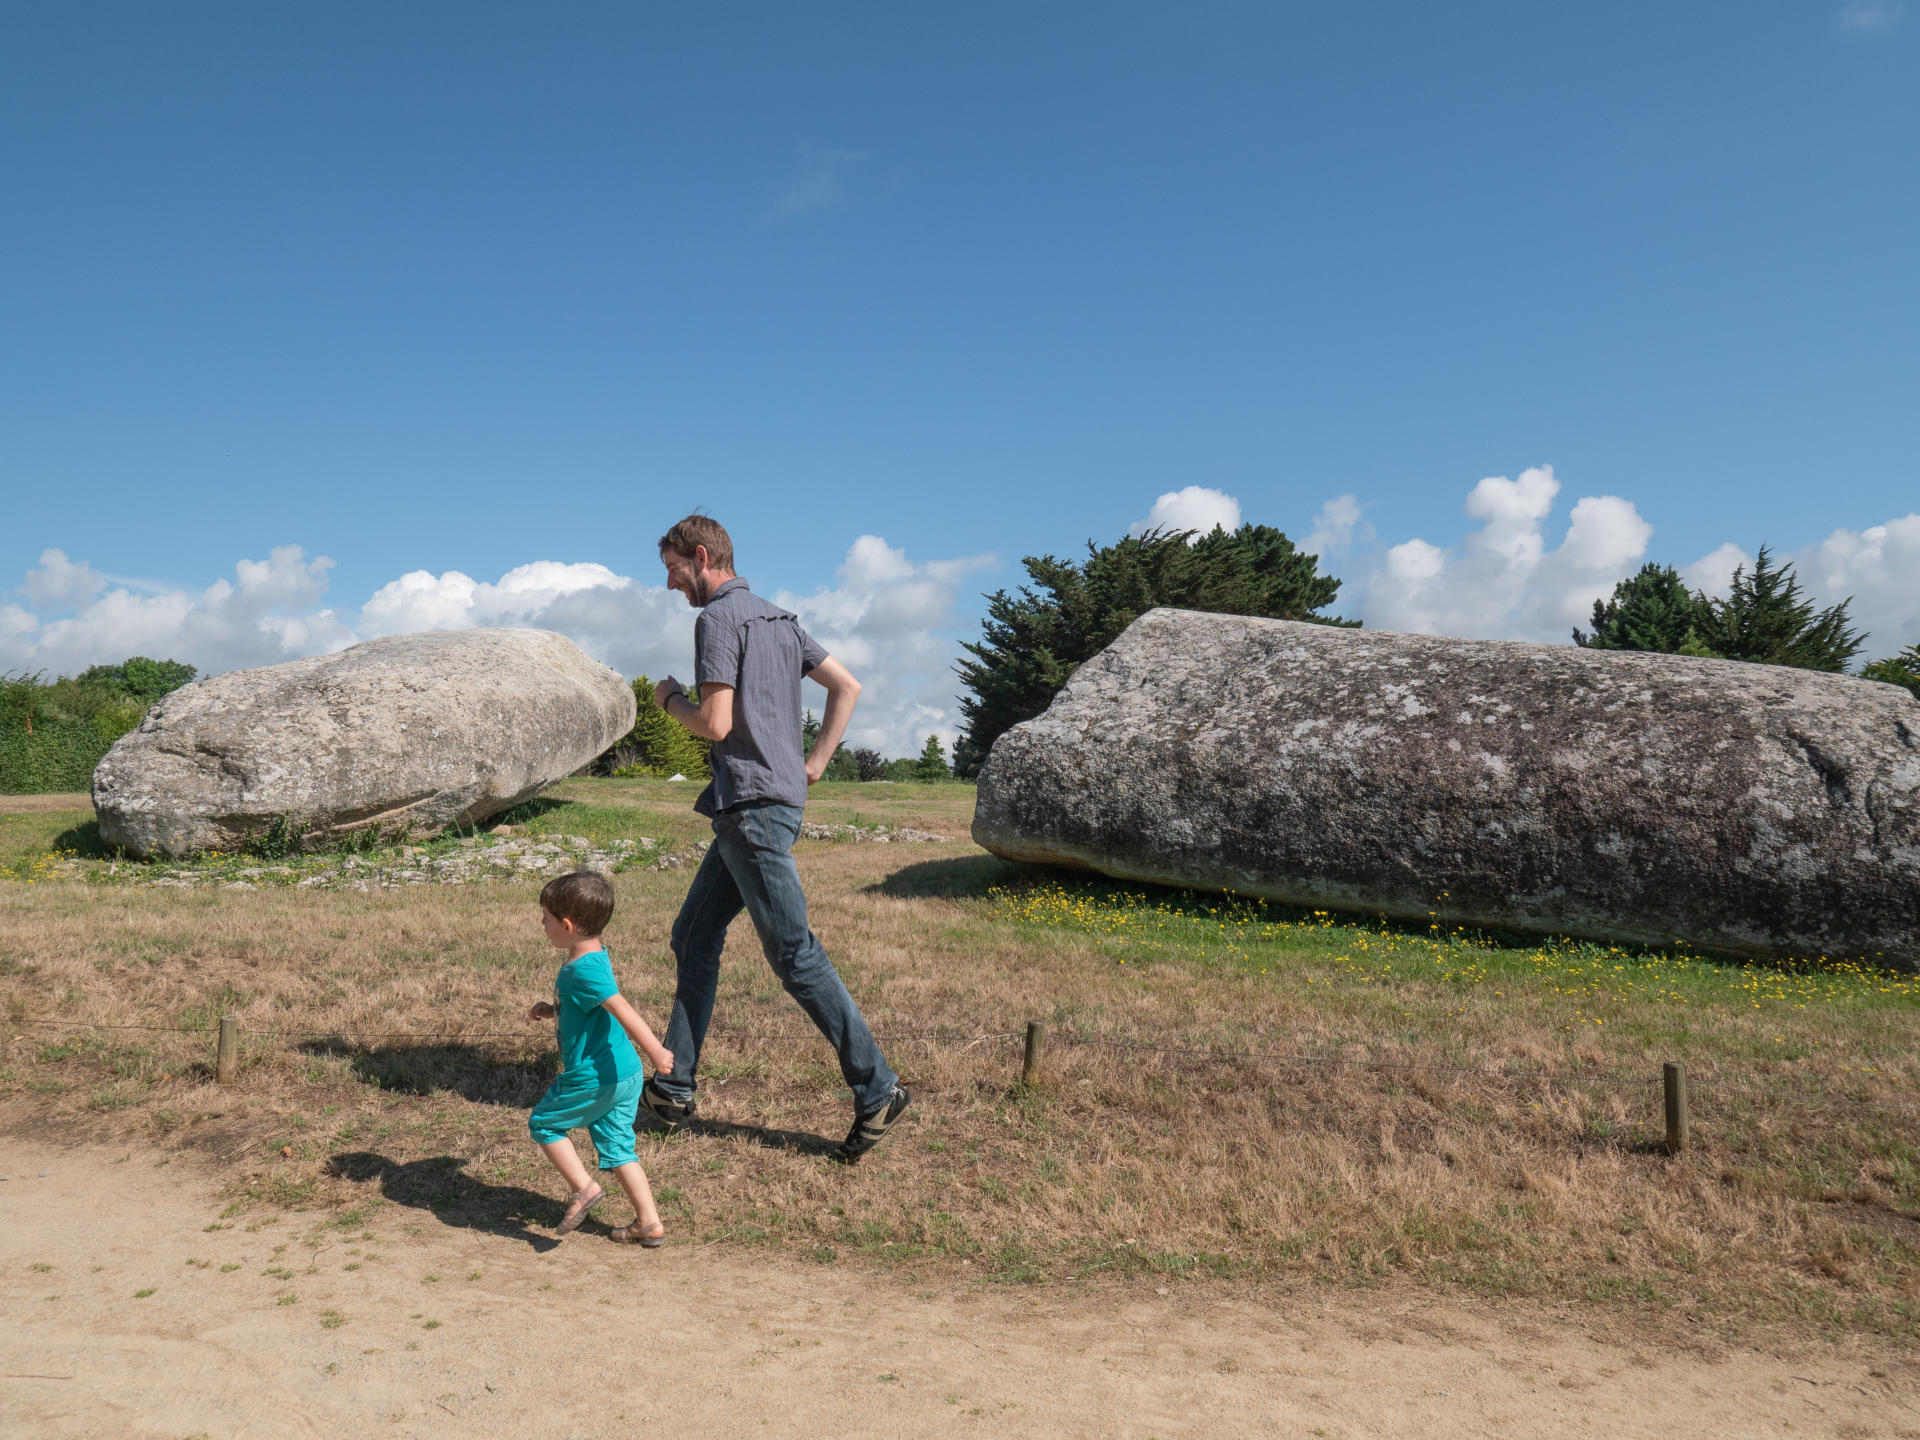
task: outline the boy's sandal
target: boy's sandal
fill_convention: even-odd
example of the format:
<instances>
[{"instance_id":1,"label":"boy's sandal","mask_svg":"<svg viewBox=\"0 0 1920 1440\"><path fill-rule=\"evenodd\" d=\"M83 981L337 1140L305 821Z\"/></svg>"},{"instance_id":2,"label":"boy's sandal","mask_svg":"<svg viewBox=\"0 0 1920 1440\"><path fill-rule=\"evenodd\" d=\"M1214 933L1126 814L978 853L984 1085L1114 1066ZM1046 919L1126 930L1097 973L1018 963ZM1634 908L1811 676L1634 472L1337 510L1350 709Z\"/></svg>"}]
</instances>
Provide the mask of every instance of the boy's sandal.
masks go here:
<instances>
[{"instance_id":1,"label":"boy's sandal","mask_svg":"<svg viewBox=\"0 0 1920 1440\"><path fill-rule=\"evenodd\" d=\"M629 1244L638 1244L644 1248L661 1248L665 1243L665 1227L663 1222L656 1222L652 1227L642 1227L637 1220L628 1225L611 1230L609 1238L618 1243Z\"/></svg>"},{"instance_id":2,"label":"boy's sandal","mask_svg":"<svg viewBox=\"0 0 1920 1440\"><path fill-rule=\"evenodd\" d=\"M572 1193L566 1210L556 1229L556 1234L563 1236L572 1232L583 1222L589 1212L605 1198L606 1193L603 1187L596 1184L590 1189Z\"/></svg>"}]
</instances>

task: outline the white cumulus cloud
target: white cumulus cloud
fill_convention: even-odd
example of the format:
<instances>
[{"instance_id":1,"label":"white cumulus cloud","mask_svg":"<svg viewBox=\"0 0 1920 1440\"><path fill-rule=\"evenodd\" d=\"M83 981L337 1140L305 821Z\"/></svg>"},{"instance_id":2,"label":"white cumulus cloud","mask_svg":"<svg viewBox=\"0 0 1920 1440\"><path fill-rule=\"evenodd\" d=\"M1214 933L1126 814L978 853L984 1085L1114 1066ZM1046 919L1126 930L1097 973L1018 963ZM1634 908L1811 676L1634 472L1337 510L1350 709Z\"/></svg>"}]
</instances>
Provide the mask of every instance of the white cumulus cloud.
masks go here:
<instances>
[{"instance_id":1,"label":"white cumulus cloud","mask_svg":"<svg viewBox=\"0 0 1920 1440\"><path fill-rule=\"evenodd\" d=\"M27 572L20 588L35 603L58 605L83 602L94 597L107 587L110 579L88 564L72 562L61 549L49 548L41 553L39 565Z\"/></svg>"},{"instance_id":2,"label":"white cumulus cloud","mask_svg":"<svg viewBox=\"0 0 1920 1440\"><path fill-rule=\"evenodd\" d=\"M1146 516L1130 525L1128 535L1137 537L1154 530L1169 531L1193 530L1202 534L1209 533L1217 526L1228 531L1236 530L1241 523L1241 507L1238 500L1220 490L1194 485L1160 495Z\"/></svg>"},{"instance_id":3,"label":"white cumulus cloud","mask_svg":"<svg viewBox=\"0 0 1920 1440\"><path fill-rule=\"evenodd\" d=\"M1364 519L1364 508L1354 494L1346 494L1327 500L1314 518L1311 529L1299 548L1308 553L1323 557L1343 555L1355 546L1369 544L1375 537L1374 527Z\"/></svg>"},{"instance_id":4,"label":"white cumulus cloud","mask_svg":"<svg viewBox=\"0 0 1920 1440\"><path fill-rule=\"evenodd\" d=\"M1798 578L1825 606L1852 597L1850 613L1857 627L1869 634L1863 658L1880 658L1920 642L1920 512L1857 531L1837 528L1824 540L1785 557L1794 564Z\"/></svg>"},{"instance_id":5,"label":"white cumulus cloud","mask_svg":"<svg viewBox=\"0 0 1920 1440\"><path fill-rule=\"evenodd\" d=\"M219 579L197 595L177 589L142 595L120 582L100 590L91 566L66 561L50 567L47 555L21 588L33 601L50 606L82 600L75 614L54 620L16 606L0 624L0 668L72 673L92 663L119 661L136 654L184 660L207 672L265 664L340 648L353 642L353 632L330 610L319 606L333 561L326 557L307 558L300 546L276 547L265 561L240 560L233 580ZM83 578L63 586L53 583L76 574Z\"/></svg>"},{"instance_id":6,"label":"white cumulus cloud","mask_svg":"<svg viewBox=\"0 0 1920 1440\"><path fill-rule=\"evenodd\" d=\"M1716 599L1724 599L1731 593L1733 574L1740 568L1750 569L1755 558L1733 542L1726 542L1690 564L1679 568L1679 573L1688 587Z\"/></svg>"},{"instance_id":7,"label":"white cumulus cloud","mask_svg":"<svg viewBox=\"0 0 1920 1440\"><path fill-rule=\"evenodd\" d=\"M1567 531L1557 548L1548 545L1548 529L1561 486L1549 465L1523 471L1518 478L1492 477L1481 481L1468 496L1464 512L1480 525L1451 547L1415 537L1392 545L1359 587L1358 614L1371 626L1462 636L1566 642L1573 627L1587 628L1594 600L1608 597L1616 583L1640 569L1654 531L1632 502L1617 496L1585 496L1572 507ZM1836 529L1823 540L1795 550L1777 547L1779 562L1792 565L1806 591L1823 607L1851 597L1853 621L1869 638L1862 658L1879 658L1920 642L1920 512L1858 530ZM1728 595L1736 568L1751 569L1756 556L1729 540L1677 569L1687 586L1717 599ZM1328 502L1307 547L1337 536L1340 519L1356 510Z\"/></svg>"},{"instance_id":8,"label":"white cumulus cloud","mask_svg":"<svg viewBox=\"0 0 1920 1440\"><path fill-rule=\"evenodd\" d=\"M889 756L917 754L929 734L938 734L950 755L960 727L955 673L958 590L968 575L998 564L995 555L982 555L918 564L876 535L863 535L854 542L836 575L837 585L804 595L779 590L774 602L794 611L817 640L859 678L864 689L847 736L848 744L876 749Z\"/></svg>"},{"instance_id":9,"label":"white cumulus cloud","mask_svg":"<svg viewBox=\"0 0 1920 1440\"><path fill-rule=\"evenodd\" d=\"M1561 486L1550 465L1524 469L1517 479L1489 477L1478 482L1464 505L1468 517L1481 523L1455 548L1443 548L1418 537L1390 547L1383 564L1365 582L1359 613L1377 627L1476 637L1566 641L1572 628L1588 621L1593 601L1610 593L1617 580L1638 566L1653 532L1631 501L1615 496L1584 496L1572 508L1568 531L1557 548L1548 548L1545 528Z\"/></svg>"}]
</instances>

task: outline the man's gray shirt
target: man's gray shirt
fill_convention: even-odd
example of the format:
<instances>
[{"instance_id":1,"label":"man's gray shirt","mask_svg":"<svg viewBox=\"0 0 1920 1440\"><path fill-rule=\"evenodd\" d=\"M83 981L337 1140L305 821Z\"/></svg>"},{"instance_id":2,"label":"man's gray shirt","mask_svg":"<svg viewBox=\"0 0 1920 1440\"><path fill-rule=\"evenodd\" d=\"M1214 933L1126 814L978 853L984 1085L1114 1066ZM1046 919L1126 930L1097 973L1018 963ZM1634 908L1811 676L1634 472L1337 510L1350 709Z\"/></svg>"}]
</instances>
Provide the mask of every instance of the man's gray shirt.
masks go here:
<instances>
[{"instance_id":1,"label":"man's gray shirt","mask_svg":"<svg viewBox=\"0 0 1920 1440\"><path fill-rule=\"evenodd\" d=\"M828 654L799 624L796 616L752 594L743 579L726 580L713 594L697 619L695 633L695 683L703 689L713 683L734 687L732 725L727 737L711 746L713 780L696 802L695 811L707 816L749 802L776 802L804 807L807 791L802 735L801 678L826 659Z\"/></svg>"}]
</instances>

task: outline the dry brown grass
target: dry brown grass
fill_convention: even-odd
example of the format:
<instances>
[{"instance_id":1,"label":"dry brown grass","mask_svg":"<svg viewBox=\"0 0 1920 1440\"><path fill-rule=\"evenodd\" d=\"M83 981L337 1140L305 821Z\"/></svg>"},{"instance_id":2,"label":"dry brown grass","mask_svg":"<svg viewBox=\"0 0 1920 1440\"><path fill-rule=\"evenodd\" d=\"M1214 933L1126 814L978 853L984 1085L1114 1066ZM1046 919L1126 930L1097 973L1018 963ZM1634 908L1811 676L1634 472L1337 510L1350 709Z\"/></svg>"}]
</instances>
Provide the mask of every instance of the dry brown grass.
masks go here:
<instances>
[{"instance_id":1,"label":"dry brown grass","mask_svg":"<svg viewBox=\"0 0 1920 1440\"><path fill-rule=\"evenodd\" d=\"M1546 986L1451 988L1420 979L1347 981L1311 943L1274 951L1265 972L1200 954L1127 952L1101 936L998 919L979 892L1009 872L962 840L945 846L802 844L814 923L917 1097L910 1122L856 1169L823 1157L849 1118L833 1058L773 980L744 921L732 934L703 1080L703 1130L648 1142L641 1155L678 1234L835 1261L859 1256L1010 1281L1185 1273L1369 1285L1392 1280L1650 1307L1731 1329L1755 1319L1912 1335L1920 1316L1912 1009L1692 1012L1679 1032L1633 1018L1571 1038ZM524 1113L551 1073L550 1035L520 1018L552 977L534 918L535 881L373 893L148 891L43 883L0 892L0 981L9 1019L0 1112L15 1130L157 1139L209 1153L231 1167L237 1204L313 1205L380 1198L469 1225L550 1224L557 1186L525 1137ZM689 873L623 873L611 946L623 986L643 1012L663 1021L673 985L664 939ZM908 823L963 838L973 793L962 787L862 787L820 791L810 818ZM1658 1152L1658 1060L1678 1048L1697 1077L1696 1147L1676 1159ZM685 839L698 833L684 786L571 783L564 794L645 807ZM1036 1015L1064 1033L1134 1037L1169 1050L1055 1043L1036 1087L1018 1084L1018 1041L1010 1037ZM81 1029L81 1025L205 1026L231 1008L248 1030L239 1086L210 1084L211 1033ZM1530 1072L1525 1078L1212 1056L1220 1044ZM411 1032L494 1032L457 1040L340 1038ZM1782 1029L1806 1042L1791 1063L1767 1058ZM1882 1057L1870 1076L1845 1068L1865 1045Z\"/></svg>"},{"instance_id":2,"label":"dry brown grass","mask_svg":"<svg viewBox=\"0 0 1920 1440\"><path fill-rule=\"evenodd\" d=\"M9 814L38 814L68 812L91 812L91 797L84 793L58 793L20 796L0 796L0 809Z\"/></svg>"}]
</instances>

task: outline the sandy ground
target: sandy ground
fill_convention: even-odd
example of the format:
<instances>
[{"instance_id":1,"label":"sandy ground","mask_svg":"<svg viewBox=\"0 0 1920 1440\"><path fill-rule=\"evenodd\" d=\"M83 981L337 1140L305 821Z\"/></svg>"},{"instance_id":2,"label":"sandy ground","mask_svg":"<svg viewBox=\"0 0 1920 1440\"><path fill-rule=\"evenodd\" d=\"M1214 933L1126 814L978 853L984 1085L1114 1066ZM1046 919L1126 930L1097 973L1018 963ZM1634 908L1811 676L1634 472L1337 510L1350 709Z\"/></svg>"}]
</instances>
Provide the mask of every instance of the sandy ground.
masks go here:
<instances>
[{"instance_id":1,"label":"sandy ground","mask_svg":"<svg viewBox=\"0 0 1920 1440\"><path fill-rule=\"evenodd\" d=\"M1543 1309L1434 1302L1417 1294L1237 1300L1217 1284L1084 1292L914 1284L853 1265L795 1266L692 1243L649 1254L610 1245L597 1225L559 1244L444 1227L422 1212L382 1207L364 1230L315 1232L322 1215L222 1221L216 1176L150 1152L60 1149L3 1141L0 1145L0 1433L10 1436L568 1436L1066 1435L1103 1437L1512 1435L1920 1437L1920 1383L1909 1355L1848 1345L1768 1352L1607 1343Z\"/></svg>"}]
</instances>

